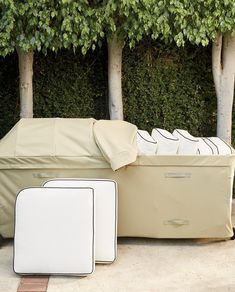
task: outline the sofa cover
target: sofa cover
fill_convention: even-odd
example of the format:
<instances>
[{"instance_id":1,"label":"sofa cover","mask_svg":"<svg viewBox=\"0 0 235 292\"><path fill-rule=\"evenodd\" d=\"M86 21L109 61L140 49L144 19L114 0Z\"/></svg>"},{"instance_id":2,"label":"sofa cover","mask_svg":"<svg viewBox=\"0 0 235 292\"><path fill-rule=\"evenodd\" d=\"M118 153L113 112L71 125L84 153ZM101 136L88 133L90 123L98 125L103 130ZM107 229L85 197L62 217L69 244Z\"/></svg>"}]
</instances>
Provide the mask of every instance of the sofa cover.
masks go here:
<instances>
[{"instance_id":1,"label":"sofa cover","mask_svg":"<svg viewBox=\"0 0 235 292\"><path fill-rule=\"evenodd\" d=\"M118 236L132 236L162 238L229 238L233 234L231 218L231 212L232 192L235 158L234 154L228 155L171 155L137 156L136 135L137 129L134 125L120 121L96 121L92 119L22 119L15 126L0 142L0 234L5 237L13 237L14 223L14 204L16 195L21 189L32 186L42 186L45 181L55 178L95 178L116 180L119 192L118 207Z\"/></svg>"}]
</instances>

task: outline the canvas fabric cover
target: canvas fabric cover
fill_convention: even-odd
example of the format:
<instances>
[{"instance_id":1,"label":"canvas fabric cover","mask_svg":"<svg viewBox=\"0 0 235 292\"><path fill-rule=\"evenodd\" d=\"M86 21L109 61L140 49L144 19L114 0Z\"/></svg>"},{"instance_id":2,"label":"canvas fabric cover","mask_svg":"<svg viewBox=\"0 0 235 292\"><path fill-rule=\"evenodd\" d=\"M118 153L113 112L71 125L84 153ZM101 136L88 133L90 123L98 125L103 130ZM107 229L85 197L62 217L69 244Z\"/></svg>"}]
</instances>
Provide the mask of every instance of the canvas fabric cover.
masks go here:
<instances>
[{"instance_id":1,"label":"canvas fabric cover","mask_svg":"<svg viewBox=\"0 0 235 292\"><path fill-rule=\"evenodd\" d=\"M135 161L137 155L136 138L136 126L126 122L120 121L97 121L94 119L76 119L46 118L44 119L21 119L5 137L0 142L0 169L9 167L24 168L31 168L33 162L34 166L46 167L75 167L79 164L79 167L93 167L95 166L103 168L108 166L115 170L123 166Z\"/></svg>"},{"instance_id":2,"label":"canvas fabric cover","mask_svg":"<svg viewBox=\"0 0 235 292\"><path fill-rule=\"evenodd\" d=\"M112 169L116 170L135 161L137 156L137 146L136 137L137 127L129 123L122 121L114 120L116 121L105 120L101 120L94 124L94 134L95 140L105 159L109 162Z\"/></svg>"},{"instance_id":3,"label":"canvas fabric cover","mask_svg":"<svg viewBox=\"0 0 235 292\"><path fill-rule=\"evenodd\" d=\"M114 153L119 153L121 148L129 151L134 160L135 144L136 127L131 127L131 132L127 122L128 132L134 134L126 136L121 134L119 139L119 131L116 124L112 133L114 141L112 145L110 139L106 144L102 140L98 147L97 139L103 139L109 134L101 130L101 135L94 135L95 130L100 131L99 126L95 129L93 125L100 122L92 119L79 120L73 119L59 119L60 127L56 128L61 134L59 142L63 143L55 149L64 149L62 155L54 154L49 155L41 154L37 156L31 154L30 146L20 141L20 151L30 151L23 156L16 156L15 127L0 143L0 234L6 237L13 237L14 218L13 213L16 194L23 188L31 186L40 186L49 179L56 178L98 178L115 180L118 185L119 196L118 203L118 236L134 236L160 238L209 238L213 237L226 238L232 237L231 206L235 158L234 154L228 155L171 155L137 156L135 161L120 168L116 171L112 171L109 160L113 157L119 157ZM45 153L42 148L49 144L43 140L51 139L50 131L45 136L43 122L38 119L34 126L38 129L37 135L42 135L35 146ZM31 129L27 136L35 136L36 131L30 123L22 121L20 127ZM78 143L81 152L76 154L77 148L73 148ZM64 145L69 139L73 140L68 147ZM33 137L28 137L29 141L34 141ZM80 142L84 140L88 141L84 145ZM52 150L51 143L48 147ZM102 153L106 153L104 158Z\"/></svg>"}]
</instances>

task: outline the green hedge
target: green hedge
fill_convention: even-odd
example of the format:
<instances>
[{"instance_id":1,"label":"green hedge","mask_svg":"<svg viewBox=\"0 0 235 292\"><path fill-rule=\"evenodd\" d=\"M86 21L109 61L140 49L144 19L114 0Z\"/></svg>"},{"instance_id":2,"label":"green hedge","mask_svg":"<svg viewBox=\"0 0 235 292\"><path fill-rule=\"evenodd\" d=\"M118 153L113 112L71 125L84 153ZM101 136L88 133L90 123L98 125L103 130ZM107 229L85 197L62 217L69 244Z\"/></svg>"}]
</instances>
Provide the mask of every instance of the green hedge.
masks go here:
<instances>
[{"instance_id":1,"label":"green hedge","mask_svg":"<svg viewBox=\"0 0 235 292\"><path fill-rule=\"evenodd\" d=\"M12 55L5 58L0 58L0 138L15 124L18 119L19 113L19 107L18 88L19 84L18 79L18 70L17 59L16 55Z\"/></svg>"},{"instance_id":2,"label":"green hedge","mask_svg":"<svg viewBox=\"0 0 235 292\"><path fill-rule=\"evenodd\" d=\"M108 118L107 103L107 89L106 82L107 78L106 71L106 63L102 60L105 60L103 51L97 52L93 55L84 56L71 52L62 51L58 55L50 54L46 56L40 55L36 56L34 70L34 113L35 117L80 117L84 118L93 116L98 119Z\"/></svg>"},{"instance_id":3,"label":"green hedge","mask_svg":"<svg viewBox=\"0 0 235 292\"><path fill-rule=\"evenodd\" d=\"M192 134L202 136L215 135L216 101L212 78L210 57L211 53L210 48L194 47L190 46L180 49L152 43L147 40L133 50L126 48L123 55L123 80L124 114L126 120L136 124L140 128L150 130L154 127L162 127L171 131L176 127L188 129ZM90 53L84 57L80 54L67 51L62 51L56 54L51 53L46 56L42 55L35 55L34 68L34 117L94 117L98 119L108 118L107 85L107 49L104 45L101 50ZM15 54L0 60L0 80L1 84L0 99L0 133L1 137L9 130L19 117L18 73L17 62L17 57Z\"/></svg>"},{"instance_id":4,"label":"green hedge","mask_svg":"<svg viewBox=\"0 0 235 292\"><path fill-rule=\"evenodd\" d=\"M183 50L172 47L154 46L151 44L139 46L134 52L126 51L124 57L124 82L123 82L125 106L125 113L126 119L136 124L141 128L150 130L154 127L161 127L166 129L172 131L176 128L183 128L187 129L194 135L203 136L215 134L215 117L216 101L211 71L210 54L209 49L198 48L194 47L187 47Z\"/></svg>"}]
</instances>

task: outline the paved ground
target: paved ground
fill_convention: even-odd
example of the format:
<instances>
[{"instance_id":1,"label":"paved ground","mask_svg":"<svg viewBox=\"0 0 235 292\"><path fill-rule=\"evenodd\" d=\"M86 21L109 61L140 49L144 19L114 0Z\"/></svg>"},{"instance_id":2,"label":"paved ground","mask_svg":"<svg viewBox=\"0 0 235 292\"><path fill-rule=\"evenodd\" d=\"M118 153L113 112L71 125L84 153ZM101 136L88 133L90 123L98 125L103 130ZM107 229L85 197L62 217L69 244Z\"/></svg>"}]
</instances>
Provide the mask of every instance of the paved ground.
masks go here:
<instances>
[{"instance_id":1,"label":"paved ground","mask_svg":"<svg viewBox=\"0 0 235 292\"><path fill-rule=\"evenodd\" d=\"M205 240L198 241L194 240L124 239L119 239L118 244L118 258L115 263L108 265L97 265L95 273L85 278L67 277L51 277L49 283L48 292L134 292L183 291L219 291L217 292L235 291L235 241L227 241L209 242ZM15 275L12 269L12 241L8 241L0 250L0 292L16 292L19 281L19 277Z\"/></svg>"}]
</instances>

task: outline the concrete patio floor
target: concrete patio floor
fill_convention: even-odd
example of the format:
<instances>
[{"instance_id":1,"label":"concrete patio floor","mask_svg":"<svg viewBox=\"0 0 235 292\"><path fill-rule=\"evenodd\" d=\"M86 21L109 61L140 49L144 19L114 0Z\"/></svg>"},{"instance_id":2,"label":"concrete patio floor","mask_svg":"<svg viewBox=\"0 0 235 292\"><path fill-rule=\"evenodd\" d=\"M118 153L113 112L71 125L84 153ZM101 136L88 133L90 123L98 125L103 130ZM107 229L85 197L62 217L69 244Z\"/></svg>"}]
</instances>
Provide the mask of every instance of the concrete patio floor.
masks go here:
<instances>
[{"instance_id":1,"label":"concrete patio floor","mask_svg":"<svg viewBox=\"0 0 235 292\"><path fill-rule=\"evenodd\" d=\"M114 264L108 265L96 265L96 269L93 274L85 278L69 277L50 277L48 289L48 292L134 292L183 291L216 291L220 292L231 291L235 291L235 241L223 241L211 242L207 240L173 240L120 238L118 241L118 257ZM13 241L7 241L0 250L0 292L16 292L20 278L12 271L13 253ZM235 223L235 216L232 221Z\"/></svg>"}]
</instances>

